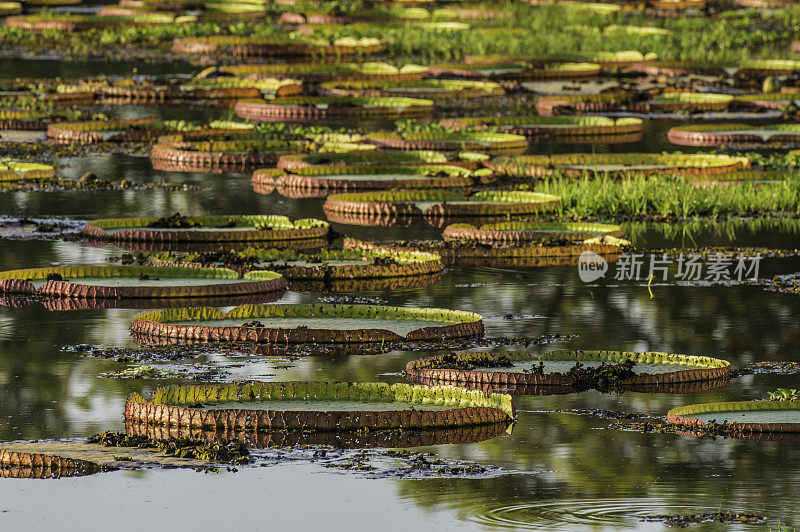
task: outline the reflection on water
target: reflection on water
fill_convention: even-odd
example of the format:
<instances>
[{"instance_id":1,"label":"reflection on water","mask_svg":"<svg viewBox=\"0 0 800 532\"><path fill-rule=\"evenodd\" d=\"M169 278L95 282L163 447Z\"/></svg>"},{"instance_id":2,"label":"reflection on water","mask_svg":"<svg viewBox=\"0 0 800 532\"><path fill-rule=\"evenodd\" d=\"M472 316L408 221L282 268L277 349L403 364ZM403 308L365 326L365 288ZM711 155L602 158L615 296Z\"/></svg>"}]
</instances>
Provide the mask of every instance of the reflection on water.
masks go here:
<instances>
[{"instance_id":1,"label":"reflection on water","mask_svg":"<svg viewBox=\"0 0 800 532\"><path fill-rule=\"evenodd\" d=\"M699 402L763 398L769 389L798 387L796 377L764 374L734 379L728 387L678 395L643 393L516 396L518 420L512 433L461 445L437 445L429 448L438 454L500 466L517 472L492 478L405 480L366 480L301 463L204 475L189 471L114 472L99 476L22 484L23 480L0 483L0 523L21 527L34 522L76 529L103 520L119 528L164 527L180 518L181 528L208 527L209 522L263 527L263 521L300 528L317 526L322 515L331 528L436 528L442 530L525 528L535 529L664 528L658 523L640 523L645 514L731 510L764 514L771 520L800 524L796 495L800 489L800 442L724 440L606 430L609 420L586 412L598 409L662 416L672 407ZM487 336L561 335L568 340L526 349L592 349L649 350L723 357L737 368L758 360L790 361L800 356L800 299L796 295L769 293L758 287L654 286L652 300L644 282L606 280L588 285L581 282L574 267L511 268L510 267L450 267L438 284L354 293L385 304L459 309L484 314ZM103 430L123 430L122 410L126 395L134 391L147 395L156 383L146 380L98 378L99 373L122 370L132 361L88 357L61 347L79 344L134 347L128 328L135 309L52 310L36 304L0 307L0 440L83 436ZM190 183L209 187L200 191L143 191L22 193L0 195L0 214L36 216L53 215L77 218L187 214L247 214L279 212L292 218L324 217L320 198L295 199L252 191L249 175L167 173L153 170L147 158L105 153L61 161L60 173L73 179L90 170L102 178ZM251 354L237 356L209 353L164 365L196 363L225 369L235 379L382 381L399 382L406 363L425 354L408 350L368 355L349 354L292 359ZM685 227L627 223L627 233L639 247L726 245L797 248L798 223L757 221L752 223L690 224ZM95 248L71 242L0 240L0 269L100 262L121 252L114 246ZM442 230L422 221L407 227L363 227L334 224L337 231L362 240L438 239ZM664 134L671 122L649 122L642 142L605 146L533 146L531 152L670 150ZM1 59L1 72L83 76L83 66ZM763 259L761 277L800 271L799 258ZM319 302L322 293L289 291L280 302ZM181 117L207 112L173 107L162 113ZM173 65L151 65L153 72L178 71ZM107 497L109 491L126 495Z\"/></svg>"}]
</instances>

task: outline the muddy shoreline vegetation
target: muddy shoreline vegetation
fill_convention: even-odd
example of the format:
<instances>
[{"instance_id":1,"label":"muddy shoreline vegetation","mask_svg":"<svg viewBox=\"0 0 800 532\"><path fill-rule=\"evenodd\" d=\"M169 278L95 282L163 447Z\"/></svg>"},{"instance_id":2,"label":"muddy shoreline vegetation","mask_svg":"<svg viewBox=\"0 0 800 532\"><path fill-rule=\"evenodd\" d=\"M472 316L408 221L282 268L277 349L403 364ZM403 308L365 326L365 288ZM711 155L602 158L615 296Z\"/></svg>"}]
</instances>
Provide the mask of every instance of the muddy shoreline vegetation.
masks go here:
<instances>
[{"instance_id":1,"label":"muddy shoreline vegetation","mask_svg":"<svg viewBox=\"0 0 800 532\"><path fill-rule=\"evenodd\" d=\"M89 6L78 0L0 1L0 242L0 321L9 326L0 343L14 360L0 357L0 420L0 477L7 479L86 479L93 486L131 470L130 483L179 478L181 469L269 481L279 465L313 467L321 475L390 480L399 497L468 525L585 529L653 523L678 528L704 524L790 527L800 521L791 496L800 442L800 407L797 315L800 310L800 8L780 0L523 1L505 2L124 0Z\"/></svg>"}]
</instances>

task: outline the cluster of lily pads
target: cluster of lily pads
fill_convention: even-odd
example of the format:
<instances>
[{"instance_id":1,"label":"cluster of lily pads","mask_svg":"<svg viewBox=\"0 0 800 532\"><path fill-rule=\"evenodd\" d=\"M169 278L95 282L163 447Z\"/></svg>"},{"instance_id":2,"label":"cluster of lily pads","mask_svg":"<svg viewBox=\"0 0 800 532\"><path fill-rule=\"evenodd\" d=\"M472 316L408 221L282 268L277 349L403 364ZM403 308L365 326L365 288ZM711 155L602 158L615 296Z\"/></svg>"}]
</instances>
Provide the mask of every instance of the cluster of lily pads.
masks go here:
<instances>
[{"instance_id":1,"label":"cluster of lily pads","mask_svg":"<svg viewBox=\"0 0 800 532\"><path fill-rule=\"evenodd\" d=\"M120 264L33 267L0 272L2 301L39 301L56 310L120 307L142 308L129 325L134 340L143 345L229 343L270 347L321 344L338 346L417 342L440 347L443 340L476 339L485 334L482 316L461 310L376 305L280 302L286 291L357 292L428 286L439 282L444 268L567 266L589 251L612 262L632 248L617 221L654 216L649 204L679 196L682 212L658 213L671 221L716 214L724 202L727 215L752 215L753 205L776 216L800 215L800 181L788 171L765 171L757 156L730 150L800 146L799 123L800 64L774 30L765 33L787 57L716 57L695 61L703 0L658 0L632 3L526 2L522 5L409 5L386 3L125 0L90 13L34 9L34 3L0 2L0 42L21 46L46 43L63 53L79 51L75 35L109 53L123 42L153 57L178 58L206 68L189 76L105 76L80 79L0 80L0 146L8 150L21 140L43 146L121 147L148 156L157 171L246 174L255 193L319 199L326 219L290 219L282 214L140 217L90 220L80 236L95 247L110 244L132 253ZM218 461L233 449L197 446L237 440L252 445L332 442L351 446L479 441L500 434L514 421L513 394L575 393L583 390L694 393L727 386L732 376L729 362L704 356L609 351L447 352L409 362L403 375L413 383L247 382L157 387L149 398L133 393L125 405L126 438L102 437L97 444L139 446L141 439L161 441L159 450ZM796 396L765 401L696 405L671 409L666 418L690 432L714 429L733 435L800 431ZM126 466L115 459L102 464L80 460L80 448L2 445L0 475L77 475ZM0 192L69 187L57 165L0 159ZM337 234L331 226L407 226L423 222L441 230L440 240L370 242ZM642 139L649 121L681 120L661 136L672 145L721 148L713 153L642 153L624 147ZM157 113L168 104L227 110L227 119L198 122L160 120ZM131 105L148 110L135 118L97 113L98 105L113 111ZM599 207L600 190L618 193L611 209ZM638 199L636 212L618 200L623 193ZM721 40L729 24L708 31ZM156 460L143 450L140 461Z\"/></svg>"}]
</instances>

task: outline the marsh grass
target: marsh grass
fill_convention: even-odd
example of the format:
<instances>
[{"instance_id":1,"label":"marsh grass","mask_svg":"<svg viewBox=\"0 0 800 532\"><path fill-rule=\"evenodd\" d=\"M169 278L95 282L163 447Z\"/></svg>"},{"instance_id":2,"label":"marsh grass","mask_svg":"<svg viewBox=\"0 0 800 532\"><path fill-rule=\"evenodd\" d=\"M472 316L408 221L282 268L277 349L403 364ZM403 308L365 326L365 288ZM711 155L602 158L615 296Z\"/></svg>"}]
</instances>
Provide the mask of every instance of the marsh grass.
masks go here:
<instances>
[{"instance_id":1,"label":"marsh grass","mask_svg":"<svg viewBox=\"0 0 800 532\"><path fill-rule=\"evenodd\" d=\"M560 177L549 178L533 187L536 192L558 195L562 197L561 215L576 219L602 218L621 219L636 219L645 218L666 219L719 218L753 216L800 216L800 177L769 183L734 183L727 187L701 187L679 177L664 176L658 177L640 176L621 180L604 177L593 179L572 179Z\"/></svg>"}]
</instances>

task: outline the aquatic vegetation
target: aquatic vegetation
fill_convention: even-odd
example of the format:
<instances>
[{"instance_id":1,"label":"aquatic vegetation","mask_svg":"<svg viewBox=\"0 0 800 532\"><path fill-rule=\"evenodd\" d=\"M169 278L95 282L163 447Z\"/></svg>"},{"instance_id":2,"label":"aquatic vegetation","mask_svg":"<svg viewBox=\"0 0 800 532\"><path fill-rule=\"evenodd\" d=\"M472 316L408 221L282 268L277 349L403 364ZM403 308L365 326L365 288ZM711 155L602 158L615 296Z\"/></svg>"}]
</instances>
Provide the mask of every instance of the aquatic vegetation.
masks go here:
<instances>
[{"instance_id":1,"label":"aquatic vegetation","mask_svg":"<svg viewBox=\"0 0 800 532\"><path fill-rule=\"evenodd\" d=\"M216 308L208 307L144 312L135 316L131 328L131 332L158 337L175 338L185 342L208 341L271 343L351 343L378 342L405 339L415 340L482 336L483 325L480 315L455 310L410 308L364 305L308 304L287 304L283 305L248 305L237 307L225 313Z\"/></svg>"},{"instance_id":2,"label":"aquatic vegetation","mask_svg":"<svg viewBox=\"0 0 800 532\"><path fill-rule=\"evenodd\" d=\"M84 265L80 266L57 266L4 271L0 272L0 293L34 294L47 296L90 299L220 297L279 291L286 287L286 281L279 273L268 271L249 272L242 277L232 270L215 268L151 267L118 265Z\"/></svg>"},{"instance_id":3,"label":"aquatic vegetation","mask_svg":"<svg viewBox=\"0 0 800 532\"><path fill-rule=\"evenodd\" d=\"M88 439L89 443L96 443L108 447L134 447L139 449L152 448L169 456L174 456L182 458L195 459L211 462L232 463L238 464L247 463L250 459L250 454L248 448L240 442L235 440L221 443L205 442L198 439L186 438L166 438L154 440L145 436L132 435L107 431L102 433L90 435Z\"/></svg>"},{"instance_id":4,"label":"aquatic vegetation","mask_svg":"<svg viewBox=\"0 0 800 532\"><path fill-rule=\"evenodd\" d=\"M237 215L235 216L216 216L180 217L180 225L170 224L162 230L157 222L164 219L152 218L123 218L90 220L83 229L83 234L92 238L116 241L195 242L277 241L315 239L323 238L329 233L329 223L314 219L300 219L293 221L282 215ZM186 222L192 225L186 228Z\"/></svg>"},{"instance_id":5,"label":"aquatic vegetation","mask_svg":"<svg viewBox=\"0 0 800 532\"><path fill-rule=\"evenodd\" d=\"M773 392L768 392L769 400L778 400L783 401L792 400L796 400L800 399L800 390L794 389L788 389L780 388Z\"/></svg>"},{"instance_id":6,"label":"aquatic vegetation","mask_svg":"<svg viewBox=\"0 0 800 532\"><path fill-rule=\"evenodd\" d=\"M134 422L199 428L236 427L252 431L266 431L292 429L302 429L314 431L338 431L402 429L426 429L508 422L514 417L511 396L500 394L486 394L455 387L426 387L403 384L315 382L251 382L230 384L157 387L149 401L137 394L132 394L126 403L125 418ZM336 402L384 403L388 408L384 410L336 410ZM287 409L293 401L308 405L317 401L325 406L317 411ZM196 404L211 405L216 404L235 404L238 408L206 409L191 406ZM273 409L247 408L249 403L257 404L266 401ZM437 409L425 409L434 405ZM416 404L417 409L408 409Z\"/></svg>"},{"instance_id":7,"label":"aquatic vegetation","mask_svg":"<svg viewBox=\"0 0 800 532\"><path fill-rule=\"evenodd\" d=\"M641 392L650 388L655 392L661 388L683 383L726 379L730 377L730 364L726 361L713 358L661 353L636 353L613 351L554 351L537 355L521 352L508 352L496 355L485 353L463 353L442 355L410 362L405 371L407 378L417 382L468 385L487 385L512 391L515 387L536 386L566 387L581 390L594 388L604 391L633 388Z\"/></svg>"},{"instance_id":8,"label":"aquatic vegetation","mask_svg":"<svg viewBox=\"0 0 800 532\"><path fill-rule=\"evenodd\" d=\"M800 180L793 178L782 181L762 183L750 182L732 183L726 187L697 187L692 182L679 178L660 177L656 179L641 175L632 178L619 180L606 176L588 180L557 177L547 179L532 188L536 191L560 196L563 201L563 213L574 219L645 219L688 220L699 217L713 218L745 216L797 216L800 212Z\"/></svg>"}]
</instances>

